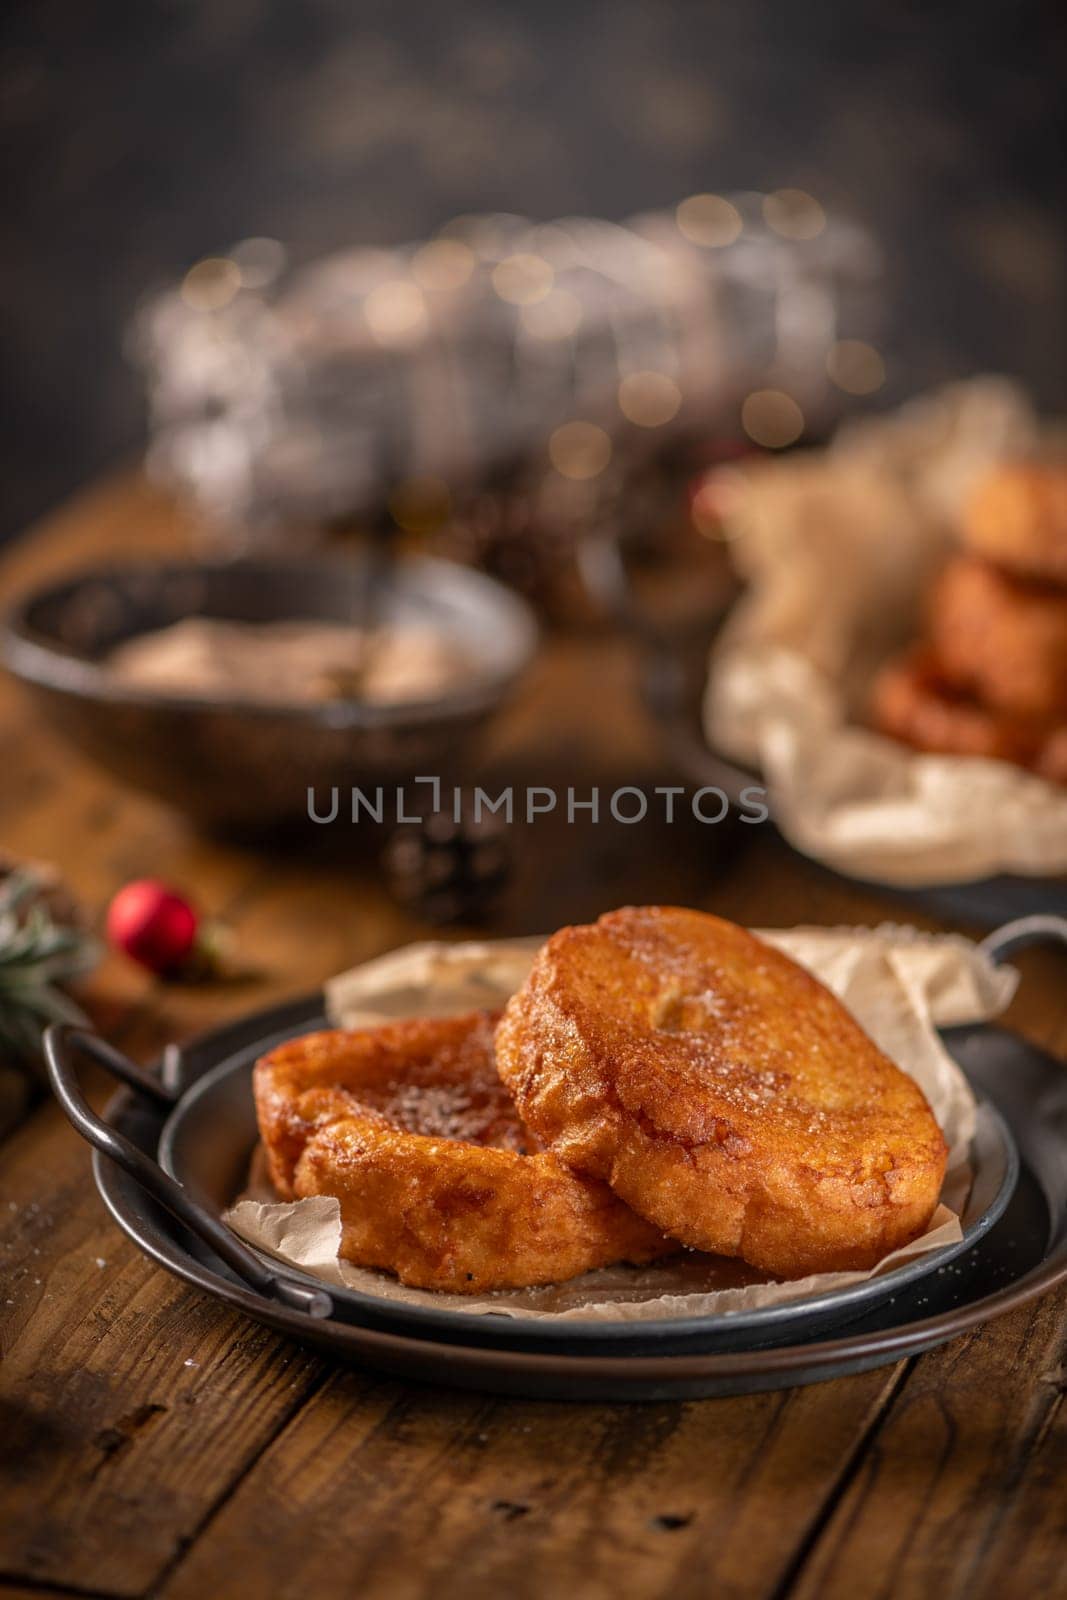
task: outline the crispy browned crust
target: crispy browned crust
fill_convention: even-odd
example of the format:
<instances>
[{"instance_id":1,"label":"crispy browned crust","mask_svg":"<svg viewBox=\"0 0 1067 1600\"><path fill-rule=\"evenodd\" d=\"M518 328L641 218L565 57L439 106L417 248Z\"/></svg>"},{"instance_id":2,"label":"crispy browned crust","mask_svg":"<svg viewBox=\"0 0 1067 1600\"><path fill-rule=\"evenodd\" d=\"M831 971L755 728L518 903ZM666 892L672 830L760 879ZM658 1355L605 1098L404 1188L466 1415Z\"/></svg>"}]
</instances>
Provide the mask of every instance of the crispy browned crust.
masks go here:
<instances>
[{"instance_id":1,"label":"crispy browned crust","mask_svg":"<svg viewBox=\"0 0 1067 1600\"><path fill-rule=\"evenodd\" d=\"M872 687L871 720L876 729L921 751L1007 761L1034 770L1051 781L1067 782L1067 766L1062 755L1063 722L1022 716L991 707L950 683L938 657L928 645L918 645L883 668Z\"/></svg>"},{"instance_id":2,"label":"crispy browned crust","mask_svg":"<svg viewBox=\"0 0 1067 1600\"><path fill-rule=\"evenodd\" d=\"M274 1184L284 1198L332 1195L341 1203L342 1256L358 1265L387 1270L410 1286L468 1294L561 1281L621 1260L647 1261L677 1248L599 1183L576 1175L528 1134L494 1068L492 1046L495 1018L480 1011L452 1019L407 1021L356 1032L318 1032L284 1044L257 1062L254 1077L257 1116Z\"/></svg>"},{"instance_id":3,"label":"crispy browned crust","mask_svg":"<svg viewBox=\"0 0 1067 1600\"><path fill-rule=\"evenodd\" d=\"M623 908L588 926L565 928L546 942L524 987L509 1003L497 1033L497 1066L525 1121L569 1166L605 1181L638 1212L687 1245L741 1258L786 1279L824 1270L867 1268L923 1231L938 1201L946 1157L945 1143L921 1091L871 1041L834 996L803 969L744 930L718 918L679 908Z\"/></svg>"},{"instance_id":4,"label":"crispy browned crust","mask_svg":"<svg viewBox=\"0 0 1067 1600\"><path fill-rule=\"evenodd\" d=\"M948 679L994 708L1028 717L1067 720L1067 589L1013 577L978 558L962 556L950 561L933 586L929 609L929 639Z\"/></svg>"},{"instance_id":5,"label":"crispy browned crust","mask_svg":"<svg viewBox=\"0 0 1067 1600\"><path fill-rule=\"evenodd\" d=\"M1021 575L1067 584L1067 463L1034 463L1005 464L980 482L966 507L962 532L969 550Z\"/></svg>"}]
</instances>

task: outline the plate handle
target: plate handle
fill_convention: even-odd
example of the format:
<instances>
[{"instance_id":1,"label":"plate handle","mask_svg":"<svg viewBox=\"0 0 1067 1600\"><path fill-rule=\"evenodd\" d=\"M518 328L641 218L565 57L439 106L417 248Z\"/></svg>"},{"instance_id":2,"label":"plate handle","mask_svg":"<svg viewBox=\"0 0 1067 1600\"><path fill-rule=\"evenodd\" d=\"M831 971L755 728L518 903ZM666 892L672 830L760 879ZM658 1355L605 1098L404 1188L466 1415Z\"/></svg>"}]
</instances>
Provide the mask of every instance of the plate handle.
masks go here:
<instances>
[{"instance_id":1,"label":"plate handle","mask_svg":"<svg viewBox=\"0 0 1067 1600\"><path fill-rule=\"evenodd\" d=\"M92 1031L75 1025L63 1023L51 1025L44 1034L44 1052L50 1083L60 1106L78 1133L96 1149L118 1165L154 1199L209 1246L251 1289L317 1319L333 1315L333 1303L327 1291L310 1288L271 1271L224 1223L194 1203L183 1188L152 1159L93 1111L80 1089L75 1062L79 1056L92 1059L139 1093L147 1094L157 1105L172 1106L178 1097Z\"/></svg>"},{"instance_id":2,"label":"plate handle","mask_svg":"<svg viewBox=\"0 0 1067 1600\"><path fill-rule=\"evenodd\" d=\"M978 946L997 964L1020 950L1042 943L1061 943L1067 946L1067 917L1051 914L1035 914L1011 921L990 933Z\"/></svg>"}]
</instances>

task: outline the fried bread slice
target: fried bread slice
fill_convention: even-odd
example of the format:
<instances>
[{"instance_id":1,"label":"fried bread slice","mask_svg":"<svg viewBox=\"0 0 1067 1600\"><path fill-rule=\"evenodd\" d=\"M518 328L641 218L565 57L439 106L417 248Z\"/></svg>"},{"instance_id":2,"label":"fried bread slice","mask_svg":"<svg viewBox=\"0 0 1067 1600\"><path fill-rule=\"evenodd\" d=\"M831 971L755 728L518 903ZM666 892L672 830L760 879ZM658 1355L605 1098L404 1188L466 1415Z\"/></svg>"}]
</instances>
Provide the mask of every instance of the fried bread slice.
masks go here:
<instances>
[{"instance_id":1,"label":"fried bread slice","mask_svg":"<svg viewBox=\"0 0 1067 1600\"><path fill-rule=\"evenodd\" d=\"M881 668L871 691L871 721L878 730L923 752L1000 760L1031 768L1051 781L1067 782L1067 769L1063 749L1067 725L1062 718L1024 716L987 705L970 692L951 683L937 654L928 645L920 644Z\"/></svg>"},{"instance_id":2,"label":"fried bread slice","mask_svg":"<svg viewBox=\"0 0 1067 1600\"><path fill-rule=\"evenodd\" d=\"M1008 570L1029 577L1067 585L1067 464L1063 460L1005 462L979 481L965 508L962 532L966 548Z\"/></svg>"},{"instance_id":3,"label":"fried bread slice","mask_svg":"<svg viewBox=\"0 0 1067 1600\"><path fill-rule=\"evenodd\" d=\"M678 1248L616 1198L607 1186L575 1174L527 1132L493 1067L494 1015L480 1011L459 1017L403 1021L365 1030L319 1032L287 1042L256 1062L254 1085L258 1121L274 1185L283 1198L331 1195L340 1201L343 1258L362 1266L387 1270L410 1286L469 1294L562 1281L621 1260L644 1262Z\"/></svg>"},{"instance_id":4,"label":"fried bread slice","mask_svg":"<svg viewBox=\"0 0 1067 1600\"><path fill-rule=\"evenodd\" d=\"M1067 722L1067 589L1013 577L976 558L961 555L948 563L933 586L929 608L929 639L948 679L994 708L1028 718Z\"/></svg>"},{"instance_id":5,"label":"fried bread slice","mask_svg":"<svg viewBox=\"0 0 1067 1600\"><path fill-rule=\"evenodd\" d=\"M782 1278L838 1269L865 1269L923 1231L938 1201L946 1157L945 1142L921 1090L880 1051L831 992L790 959L728 921L689 910L649 907L617 910L590 926L564 928L545 944L524 987L509 1003L497 1033L497 1065L524 1121L568 1166L605 1182L638 1213L688 1246L741 1258Z\"/></svg>"}]
</instances>

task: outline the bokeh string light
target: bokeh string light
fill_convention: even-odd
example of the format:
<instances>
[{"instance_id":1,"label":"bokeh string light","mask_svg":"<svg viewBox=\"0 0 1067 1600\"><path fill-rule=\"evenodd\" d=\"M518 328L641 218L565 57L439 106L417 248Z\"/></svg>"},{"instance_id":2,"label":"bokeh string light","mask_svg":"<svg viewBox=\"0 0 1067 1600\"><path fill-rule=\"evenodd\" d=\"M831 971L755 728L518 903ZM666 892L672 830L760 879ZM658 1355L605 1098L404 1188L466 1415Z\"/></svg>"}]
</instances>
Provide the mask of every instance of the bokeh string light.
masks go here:
<instances>
[{"instance_id":1,"label":"bokeh string light","mask_svg":"<svg viewBox=\"0 0 1067 1600\"><path fill-rule=\"evenodd\" d=\"M552 464L561 475L572 480L583 481L598 477L607 467L612 457L612 441L605 430L589 422L578 420L559 426L549 437L548 452Z\"/></svg>"},{"instance_id":2,"label":"bokeh string light","mask_svg":"<svg viewBox=\"0 0 1067 1600\"><path fill-rule=\"evenodd\" d=\"M424 290L443 292L456 290L468 282L476 267L476 258L472 250L460 240L442 237L431 241L414 251L411 261L411 273L417 285Z\"/></svg>"},{"instance_id":3,"label":"bokeh string light","mask_svg":"<svg viewBox=\"0 0 1067 1600\"><path fill-rule=\"evenodd\" d=\"M846 393L863 396L873 394L884 385L886 378L885 364L882 356L872 345L857 339L843 339L832 344L826 356L826 368L831 380Z\"/></svg>"},{"instance_id":4,"label":"bokeh string light","mask_svg":"<svg viewBox=\"0 0 1067 1600\"><path fill-rule=\"evenodd\" d=\"M677 225L684 236L695 244L712 248L720 248L733 243L741 234L744 225L741 213L733 203L723 197L708 193L694 195L682 201L676 209Z\"/></svg>"},{"instance_id":5,"label":"bokeh string light","mask_svg":"<svg viewBox=\"0 0 1067 1600\"><path fill-rule=\"evenodd\" d=\"M133 344L149 376L152 406L151 468L194 495L216 526L238 545L359 515L388 497L395 522L416 532L452 510L465 496L525 463L565 494L569 484L616 486L630 461L649 460L679 439L743 436L775 450L825 431L846 395L873 395L884 381L884 364L873 343L875 252L863 230L828 215L818 199L796 188L763 195L695 193L673 209L615 224L577 216L539 225L505 213L456 218L431 239L396 249L359 247L293 270L279 240L250 239L193 265L175 287L144 305Z\"/></svg>"},{"instance_id":6,"label":"bokeh string light","mask_svg":"<svg viewBox=\"0 0 1067 1600\"><path fill-rule=\"evenodd\" d=\"M582 322L583 310L581 301L576 295L566 289L556 289L540 300L523 306L520 315L520 323L523 330L532 337L549 341L570 338L577 332Z\"/></svg>"},{"instance_id":7,"label":"bokeh string light","mask_svg":"<svg viewBox=\"0 0 1067 1600\"><path fill-rule=\"evenodd\" d=\"M796 442L802 435L805 424L803 412L795 399L783 391L772 389L762 389L751 393L744 399L741 409L741 421L745 432L753 442L766 448L782 449Z\"/></svg>"},{"instance_id":8,"label":"bokeh string light","mask_svg":"<svg viewBox=\"0 0 1067 1600\"><path fill-rule=\"evenodd\" d=\"M231 249L230 258L237 266L240 276L240 285L243 290L262 290L274 283L284 271L287 263L287 253L283 244L277 239L266 237L253 237L241 241Z\"/></svg>"},{"instance_id":9,"label":"bokeh string light","mask_svg":"<svg viewBox=\"0 0 1067 1600\"><path fill-rule=\"evenodd\" d=\"M646 370L628 374L620 382L618 396L620 410L628 420L639 426L651 428L664 426L676 416L681 406L682 396L679 386L673 379L664 373Z\"/></svg>"},{"instance_id":10,"label":"bokeh string light","mask_svg":"<svg viewBox=\"0 0 1067 1600\"><path fill-rule=\"evenodd\" d=\"M362 308L366 322L376 340L384 346L395 347L418 342L427 327L428 317L424 296L417 284L400 280L387 282L373 288L367 295Z\"/></svg>"},{"instance_id":11,"label":"bokeh string light","mask_svg":"<svg viewBox=\"0 0 1067 1600\"><path fill-rule=\"evenodd\" d=\"M786 188L775 191L765 196L762 203L763 216L769 227L784 238L797 241L813 240L825 230L827 223L826 213L819 201L803 190Z\"/></svg>"},{"instance_id":12,"label":"bokeh string light","mask_svg":"<svg viewBox=\"0 0 1067 1600\"><path fill-rule=\"evenodd\" d=\"M528 252L522 252L503 258L492 271L492 286L501 299L518 306L529 306L547 298L553 286L555 273L551 264L542 257Z\"/></svg>"},{"instance_id":13,"label":"bokeh string light","mask_svg":"<svg viewBox=\"0 0 1067 1600\"><path fill-rule=\"evenodd\" d=\"M242 276L240 267L236 261L223 257L210 257L197 262L185 275L180 292L182 299L191 310L201 312L219 311L230 303L242 288Z\"/></svg>"}]
</instances>

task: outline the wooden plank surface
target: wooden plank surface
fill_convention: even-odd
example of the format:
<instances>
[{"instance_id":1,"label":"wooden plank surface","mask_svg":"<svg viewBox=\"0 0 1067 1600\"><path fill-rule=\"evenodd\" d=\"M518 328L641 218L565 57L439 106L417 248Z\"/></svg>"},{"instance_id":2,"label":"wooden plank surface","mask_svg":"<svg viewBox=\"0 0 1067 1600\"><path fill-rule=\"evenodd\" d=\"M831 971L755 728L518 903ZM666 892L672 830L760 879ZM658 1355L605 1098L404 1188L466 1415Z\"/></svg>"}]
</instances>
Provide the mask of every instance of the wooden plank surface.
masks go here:
<instances>
[{"instance_id":1,"label":"wooden plank surface","mask_svg":"<svg viewBox=\"0 0 1067 1600\"><path fill-rule=\"evenodd\" d=\"M575 1406L420 1392L346 1373L332 1378L275 1441L163 1590L166 1600L190 1600L209 1586L223 1600L260 1588L285 1600L309 1593L326 1600L347 1596L448 1597L539 1594L610 1595L772 1594L792 1554L895 1389L897 1369L887 1369L825 1386L718 1401L633 1407Z\"/></svg>"},{"instance_id":2,"label":"wooden plank surface","mask_svg":"<svg viewBox=\"0 0 1067 1600\"><path fill-rule=\"evenodd\" d=\"M916 1363L803 1570L796 1600L851 1600L857 1595L908 1597L1035 1596L1062 1593L1067 1500L1064 1493L1067 1436L1062 1426L1063 1356L1067 1335L1067 1297L1051 1295L931 1352Z\"/></svg>"},{"instance_id":3,"label":"wooden plank surface","mask_svg":"<svg viewBox=\"0 0 1067 1600\"><path fill-rule=\"evenodd\" d=\"M0 1149L0 1424L6 1461L0 1524L0 1600L19 1586L121 1595L550 1594L621 1596L1053 1593L1063 1555L1064 1377L1067 1296L1054 1296L914 1362L808 1389L727 1400L632 1407L568 1406L491 1399L339 1370L216 1306L153 1268L108 1223L90 1182L87 1153L53 1106L44 1103ZM117 884L150 870L192 887L210 911L232 922L242 974L204 987L159 984L112 956L92 981L92 1012L111 1037L144 1060L167 1041L313 986L330 973L428 931L387 899L368 857L343 839L265 856L198 838L164 808L123 791L40 732L11 686L0 683L0 846L56 862L96 917ZM628 899L679 898L756 926L900 920L901 903L832 879L772 842L695 828L622 831L562 827L540 830L492 932L534 932ZM506 724L487 768L548 783L578 773L641 783L666 780L654 733L625 694L632 665L616 644L591 638L556 644ZM0 596L104 552L187 549L188 533L167 503L135 480L120 480L81 498L14 554L0 578ZM1032 952L1009 1020L1038 1043L1067 1054L1067 964L1054 952ZM589 703L619 707L589 726Z\"/></svg>"},{"instance_id":4,"label":"wooden plank surface","mask_svg":"<svg viewBox=\"0 0 1067 1600\"><path fill-rule=\"evenodd\" d=\"M6 1462L0 1549L0 1574L125 1595L141 1594L198 1528L211 1508L284 1423L317 1378L317 1368L304 1353L244 1319L225 1313L156 1270L103 1219L91 1195L84 1149L74 1147L49 1110L34 1118L3 1158L3 1256L6 1293L0 1332L4 1352L0 1414Z\"/></svg>"}]
</instances>

